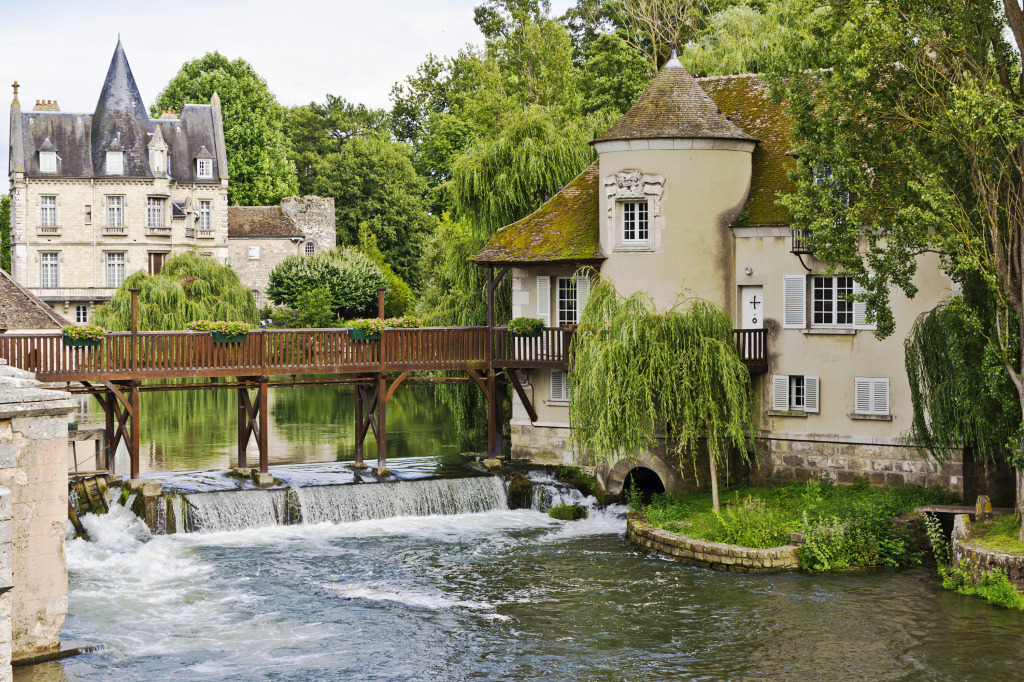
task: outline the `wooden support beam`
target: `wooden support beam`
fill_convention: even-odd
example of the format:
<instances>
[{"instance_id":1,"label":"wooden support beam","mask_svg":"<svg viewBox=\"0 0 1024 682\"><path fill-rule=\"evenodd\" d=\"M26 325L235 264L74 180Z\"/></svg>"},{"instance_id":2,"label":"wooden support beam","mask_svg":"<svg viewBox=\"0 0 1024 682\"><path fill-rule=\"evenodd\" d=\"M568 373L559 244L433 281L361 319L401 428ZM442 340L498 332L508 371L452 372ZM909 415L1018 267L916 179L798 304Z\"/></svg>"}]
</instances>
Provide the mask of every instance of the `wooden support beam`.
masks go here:
<instances>
[{"instance_id":1,"label":"wooden support beam","mask_svg":"<svg viewBox=\"0 0 1024 682\"><path fill-rule=\"evenodd\" d=\"M238 390L237 442L237 468L245 468L247 465L247 454L246 452L251 429L249 416L252 410L247 387L242 385Z\"/></svg>"},{"instance_id":2,"label":"wooden support beam","mask_svg":"<svg viewBox=\"0 0 1024 682\"><path fill-rule=\"evenodd\" d=\"M387 375L382 373L377 376L377 391L376 400L378 413L377 422L377 438L378 454L377 469L382 472L387 470L386 455L386 438L387 434L386 421L386 412L387 400L385 399L387 388Z\"/></svg>"},{"instance_id":3,"label":"wooden support beam","mask_svg":"<svg viewBox=\"0 0 1024 682\"><path fill-rule=\"evenodd\" d=\"M526 395L524 388L519 380L517 370L506 370L505 373L527 412L532 423L538 421L538 416L532 402Z\"/></svg>"},{"instance_id":4,"label":"wooden support beam","mask_svg":"<svg viewBox=\"0 0 1024 682\"><path fill-rule=\"evenodd\" d=\"M261 473L267 473L269 465L269 417L268 413L269 391L269 377L265 376L261 376L259 380L258 398L259 424L258 444L259 450L259 464Z\"/></svg>"},{"instance_id":5,"label":"wooden support beam","mask_svg":"<svg viewBox=\"0 0 1024 682\"><path fill-rule=\"evenodd\" d=\"M411 371L405 371L400 374L392 383L385 396L385 402L390 401L393 394L397 388L411 373Z\"/></svg>"},{"instance_id":6,"label":"wooden support beam","mask_svg":"<svg viewBox=\"0 0 1024 682\"><path fill-rule=\"evenodd\" d=\"M486 394L488 403L487 413L488 413L487 427L488 441L488 455L492 458L500 458L501 452L501 445L500 426L497 421L498 419L498 411L495 404L499 401L496 380L496 374L493 368L487 370L487 390Z\"/></svg>"},{"instance_id":7,"label":"wooden support beam","mask_svg":"<svg viewBox=\"0 0 1024 682\"><path fill-rule=\"evenodd\" d=\"M267 473L269 464L269 451L268 447L269 431L268 403L269 377L260 376L258 377L240 377L240 381L247 381L251 383L241 386L238 390L239 401L238 446L238 468L247 467L247 447L251 438L255 436L259 459L260 473ZM253 388L257 389L254 401L249 392Z\"/></svg>"},{"instance_id":8,"label":"wooden support beam","mask_svg":"<svg viewBox=\"0 0 1024 682\"><path fill-rule=\"evenodd\" d=\"M139 444L140 440L139 421L139 386L141 382L137 380L127 382L120 389L111 382L105 379L100 380L109 391L107 402L113 415L113 420L108 416L107 422L109 449L110 453L116 453L117 447L123 439L127 446L130 462L130 478L138 478L139 472ZM127 389L127 397L122 389Z\"/></svg>"},{"instance_id":9,"label":"wooden support beam","mask_svg":"<svg viewBox=\"0 0 1024 682\"><path fill-rule=\"evenodd\" d=\"M363 415L363 386L358 384L355 387L355 423L354 466L358 468L365 468L363 457L363 448L365 436L365 427Z\"/></svg>"}]
</instances>

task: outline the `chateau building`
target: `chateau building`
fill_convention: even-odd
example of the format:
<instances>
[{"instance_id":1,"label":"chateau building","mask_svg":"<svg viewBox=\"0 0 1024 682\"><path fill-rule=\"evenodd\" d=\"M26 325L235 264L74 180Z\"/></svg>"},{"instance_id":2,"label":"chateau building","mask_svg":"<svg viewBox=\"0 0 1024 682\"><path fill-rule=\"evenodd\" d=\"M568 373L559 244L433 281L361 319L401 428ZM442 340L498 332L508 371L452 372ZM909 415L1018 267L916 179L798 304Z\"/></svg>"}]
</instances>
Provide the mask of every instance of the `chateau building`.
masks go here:
<instances>
[{"instance_id":1,"label":"chateau building","mask_svg":"<svg viewBox=\"0 0 1024 682\"><path fill-rule=\"evenodd\" d=\"M541 317L552 327L577 323L590 283L576 271L587 264L611 278L622 295L646 290L660 308L668 307L683 288L729 312L738 330L763 330L767 363L751 373L762 411L754 461L754 477L765 482L826 473L842 483L861 476L876 484L914 482L964 491L964 461L941 466L905 444L901 436L911 428L910 388L904 367L903 341L916 318L951 294L952 284L934 255L922 255L914 282L920 293L912 300L891 292L897 331L884 341L875 338L863 304L847 298L858 290L851 277L832 273L806 246L777 197L794 189L787 172L797 163L791 152L790 124L782 108L770 102L767 86L754 75L694 79L673 55L633 106L609 131L592 142L599 159L531 215L498 231L474 260L482 267L511 270L513 317ZM561 371L533 370L528 385L537 419L532 422L518 397L513 397L512 452L514 457L566 464L575 460L569 439L568 381ZM643 459L666 487L680 487L685 473L654 451ZM622 463L601 473L609 490L616 493L633 464Z\"/></svg>"},{"instance_id":2,"label":"chateau building","mask_svg":"<svg viewBox=\"0 0 1024 682\"><path fill-rule=\"evenodd\" d=\"M180 112L166 111L157 119L151 119L141 97L122 46L118 41L93 114L61 112L55 100L38 101L31 111L22 111L16 83L10 118L10 168L12 274L19 283L73 322L89 321L95 305L107 300L128 275L141 269L156 274L167 257L195 248L203 255L228 262L227 162L220 100L215 93L208 104L185 103Z\"/></svg>"}]
</instances>

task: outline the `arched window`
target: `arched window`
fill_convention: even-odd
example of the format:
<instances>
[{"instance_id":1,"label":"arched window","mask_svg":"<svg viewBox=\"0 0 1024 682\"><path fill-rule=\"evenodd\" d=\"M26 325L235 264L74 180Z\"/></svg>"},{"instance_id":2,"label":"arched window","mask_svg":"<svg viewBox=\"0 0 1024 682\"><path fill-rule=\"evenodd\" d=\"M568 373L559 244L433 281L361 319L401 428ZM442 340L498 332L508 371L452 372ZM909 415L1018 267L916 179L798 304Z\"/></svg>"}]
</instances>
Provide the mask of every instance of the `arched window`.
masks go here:
<instances>
[{"instance_id":1,"label":"arched window","mask_svg":"<svg viewBox=\"0 0 1024 682\"><path fill-rule=\"evenodd\" d=\"M312 241L304 243L304 254L309 255L315 253L315 245Z\"/></svg>"}]
</instances>

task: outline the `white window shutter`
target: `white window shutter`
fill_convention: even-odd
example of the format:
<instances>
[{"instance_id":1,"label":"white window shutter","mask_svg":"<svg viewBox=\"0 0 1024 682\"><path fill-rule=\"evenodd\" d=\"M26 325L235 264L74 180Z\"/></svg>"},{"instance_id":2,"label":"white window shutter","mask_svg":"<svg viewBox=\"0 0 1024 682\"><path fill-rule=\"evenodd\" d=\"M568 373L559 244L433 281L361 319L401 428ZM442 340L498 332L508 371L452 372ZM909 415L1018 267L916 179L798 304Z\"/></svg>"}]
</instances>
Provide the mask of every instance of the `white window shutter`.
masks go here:
<instances>
[{"instance_id":1,"label":"white window shutter","mask_svg":"<svg viewBox=\"0 0 1024 682\"><path fill-rule=\"evenodd\" d=\"M544 321L546 326L551 326L550 320L551 316L551 280L550 276L537 276L537 317Z\"/></svg>"},{"instance_id":2,"label":"white window shutter","mask_svg":"<svg viewBox=\"0 0 1024 682\"><path fill-rule=\"evenodd\" d=\"M577 301L576 322L579 322L589 297L589 293L590 281L588 276L583 274L576 275L576 297Z\"/></svg>"},{"instance_id":3,"label":"white window shutter","mask_svg":"<svg viewBox=\"0 0 1024 682\"><path fill-rule=\"evenodd\" d=\"M554 371L551 372L551 384L550 388L551 400L555 402L565 402L568 400L566 383L566 372Z\"/></svg>"},{"instance_id":4,"label":"white window shutter","mask_svg":"<svg viewBox=\"0 0 1024 682\"><path fill-rule=\"evenodd\" d=\"M805 402L804 411L811 413L819 413L819 378L812 376L804 376L805 388Z\"/></svg>"},{"instance_id":5,"label":"white window shutter","mask_svg":"<svg viewBox=\"0 0 1024 682\"><path fill-rule=\"evenodd\" d=\"M873 380L869 378L855 377L855 408L854 412L857 414L870 414L872 411L872 388Z\"/></svg>"},{"instance_id":6,"label":"white window shutter","mask_svg":"<svg viewBox=\"0 0 1024 682\"><path fill-rule=\"evenodd\" d=\"M800 274L796 276L784 276L783 305L784 303L783 322L783 328L806 328L806 278Z\"/></svg>"},{"instance_id":7,"label":"white window shutter","mask_svg":"<svg viewBox=\"0 0 1024 682\"><path fill-rule=\"evenodd\" d=\"M882 415L889 415L889 378L876 378L872 380L872 413Z\"/></svg>"},{"instance_id":8,"label":"white window shutter","mask_svg":"<svg viewBox=\"0 0 1024 682\"><path fill-rule=\"evenodd\" d=\"M876 330L876 324L867 322L867 305L864 301L854 300L853 305L854 326L857 328ZM861 285L855 282L853 292L855 295L863 293L864 289Z\"/></svg>"},{"instance_id":9,"label":"white window shutter","mask_svg":"<svg viewBox=\"0 0 1024 682\"><path fill-rule=\"evenodd\" d=\"M776 411L785 411L789 410L789 375L774 375L772 379L772 409Z\"/></svg>"}]
</instances>

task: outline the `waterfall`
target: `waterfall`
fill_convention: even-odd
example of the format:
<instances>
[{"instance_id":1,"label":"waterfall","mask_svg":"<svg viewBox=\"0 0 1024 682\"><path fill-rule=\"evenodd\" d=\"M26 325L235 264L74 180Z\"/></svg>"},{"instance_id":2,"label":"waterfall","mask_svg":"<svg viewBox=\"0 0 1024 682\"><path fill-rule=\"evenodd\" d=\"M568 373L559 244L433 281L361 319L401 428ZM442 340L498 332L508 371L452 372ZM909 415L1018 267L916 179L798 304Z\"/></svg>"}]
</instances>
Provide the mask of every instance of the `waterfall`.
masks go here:
<instances>
[{"instance_id":1,"label":"waterfall","mask_svg":"<svg viewBox=\"0 0 1024 682\"><path fill-rule=\"evenodd\" d=\"M181 496L175 495L170 498L174 523L174 532L179 533L185 531L184 523L183 502Z\"/></svg>"},{"instance_id":2,"label":"waterfall","mask_svg":"<svg viewBox=\"0 0 1024 682\"><path fill-rule=\"evenodd\" d=\"M200 532L226 531L271 526L283 524L284 519L280 513L284 503L275 498L285 498L284 490L270 490L268 491L234 491L201 493L186 495L185 500L189 508L188 515L190 522L183 527Z\"/></svg>"},{"instance_id":3,"label":"waterfall","mask_svg":"<svg viewBox=\"0 0 1024 682\"><path fill-rule=\"evenodd\" d=\"M328 522L336 523L403 516L450 515L488 511L506 507L505 491L500 478L487 476L474 478L437 479L366 485L318 486L302 487L294 489L299 502L303 522L309 524Z\"/></svg>"},{"instance_id":4,"label":"waterfall","mask_svg":"<svg viewBox=\"0 0 1024 682\"><path fill-rule=\"evenodd\" d=\"M559 483L550 483L544 482L533 486L533 493L531 503L531 509L541 512L545 512L555 506L562 504L574 505L579 504L588 505L585 496L574 487Z\"/></svg>"},{"instance_id":5,"label":"waterfall","mask_svg":"<svg viewBox=\"0 0 1024 682\"><path fill-rule=\"evenodd\" d=\"M132 492L128 497L125 502L124 507L128 509L132 509L137 496L137 492Z\"/></svg>"}]
</instances>

